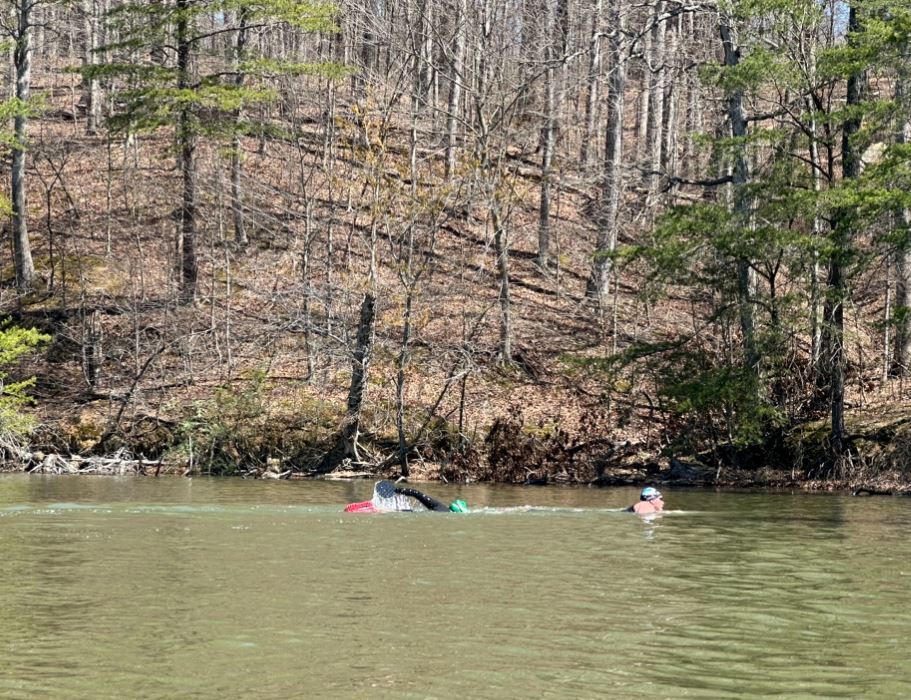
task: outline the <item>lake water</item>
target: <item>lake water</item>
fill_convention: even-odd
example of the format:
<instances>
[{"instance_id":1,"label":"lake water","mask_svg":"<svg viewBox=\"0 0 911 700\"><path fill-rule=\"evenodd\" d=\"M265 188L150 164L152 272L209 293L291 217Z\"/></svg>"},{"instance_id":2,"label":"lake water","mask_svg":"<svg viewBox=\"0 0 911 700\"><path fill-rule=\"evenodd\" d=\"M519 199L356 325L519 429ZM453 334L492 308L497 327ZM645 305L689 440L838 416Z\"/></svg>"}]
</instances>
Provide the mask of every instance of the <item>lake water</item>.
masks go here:
<instances>
[{"instance_id":1,"label":"lake water","mask_svg":"<svg viewBox=\"0 0 911 700\"><path fill-rule=\"evenodd\" d=\"M371 482L276 482L175 478L42 477L0 476L0 699L96 699L480 698L911 698L911 499L814 494L744 494L664 489L669 512L650 521L618 510L636 500L635 489L418 486L443 500L466 498L474 513L343 514L344 503L370 498Z\"/></svg>"}]
</instances>

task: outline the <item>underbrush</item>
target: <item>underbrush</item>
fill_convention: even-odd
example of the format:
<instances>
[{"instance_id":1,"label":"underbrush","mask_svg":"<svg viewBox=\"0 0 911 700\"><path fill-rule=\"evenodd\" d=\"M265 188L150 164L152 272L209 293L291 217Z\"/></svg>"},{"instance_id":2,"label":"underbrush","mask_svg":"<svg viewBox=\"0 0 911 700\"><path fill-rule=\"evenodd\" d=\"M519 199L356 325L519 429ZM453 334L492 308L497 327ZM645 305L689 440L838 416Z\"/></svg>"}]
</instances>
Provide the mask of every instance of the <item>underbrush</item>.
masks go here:
<instances>
[{"instance_id":1,"label":"underbrush","mask_svg":"<svg viewBox=\"0 0 911 700\"><path fill-rule=\"evenodd\" d=\"M279 395L263 373L257 371L242 388L224 387L216 391L212 398L191 404L174 432L172 444L165 452L164 461L184 463L192 470L196 469L212 474L228 475L253 469L261 469L277 463L281 470L304 468L321 456L323 447L339 423L341 415L336 407L311 395L303 389L292 390L285 386Z\"/></svg>"},{"instance_id":2,"label":"underbrush","mask_svg":"<svg viewBox=\"0 0 911 700\"><path fill-rule=\"evenodd\" d=\"M539 420L536 424L528 425L520 408L513 408L508 414L495 419L483 440L468 443L457 453L452 455L441 471L443 478L455 481L491 481L528 484L561 483L591 483L600 477L598 456L604 453L611 444L606 439L585 440L583 435L604 433L585 430L582 425L571 431L561 420ZM597 420L595 416L585 416L581 422Z\"/></svg>"},{"instance_id":3,"label":"underbrush","mask_svg":"<svg viewBox=\"0 0 911 700\"><path fill-rule=\"evenodd\" d=\"M896 480L907 481L911 476L911 415L902 409L897 411L884 410L875 414L853 415L846 416L846 450L842 458L834 462L830 459L829 428L827 421L817 421L800 426L789 434L786 443L791 452L795 471L803 478L811 480L832 481L851 486L861 484L874 484L884 480Z\"/></svg>"}]
</instances>

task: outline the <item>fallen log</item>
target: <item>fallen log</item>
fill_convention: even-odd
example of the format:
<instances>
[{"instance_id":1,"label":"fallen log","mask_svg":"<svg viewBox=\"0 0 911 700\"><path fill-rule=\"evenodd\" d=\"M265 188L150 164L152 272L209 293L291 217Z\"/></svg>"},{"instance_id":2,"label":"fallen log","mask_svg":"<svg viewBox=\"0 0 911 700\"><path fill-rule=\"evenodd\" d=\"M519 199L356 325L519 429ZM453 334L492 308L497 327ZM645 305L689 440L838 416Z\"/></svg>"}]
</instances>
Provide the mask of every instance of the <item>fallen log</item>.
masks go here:
<instances>
[{"instance_id":1,"label":"fallen log","mask_svg":"<svg viewBox=\"0 0 911 700\"><path fill-rule=\"evenodd\" d=\"M117 456L110 457L73 455L65 456L53 453L47 454L38 452L22 455L28 459L23 460L27 465L24 470L28 473L41 474L76 474L121 475L132 474L145 475L150 468L154 470L155 474L159 473L161 466L161 461L148 460Z\"/></svg>"}]
</instances>

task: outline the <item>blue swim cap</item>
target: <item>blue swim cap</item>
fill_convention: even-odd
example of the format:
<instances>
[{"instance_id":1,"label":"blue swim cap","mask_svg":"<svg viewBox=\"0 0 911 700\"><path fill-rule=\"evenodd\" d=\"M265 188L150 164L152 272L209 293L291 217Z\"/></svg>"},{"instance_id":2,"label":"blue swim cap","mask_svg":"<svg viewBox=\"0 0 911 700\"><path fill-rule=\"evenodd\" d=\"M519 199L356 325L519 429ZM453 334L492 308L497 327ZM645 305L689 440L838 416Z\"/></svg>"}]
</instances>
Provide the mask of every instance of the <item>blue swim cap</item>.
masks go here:
<instances>
[{"instance_id":1,"label":"blue swim cap","mask_svg":"<svg viewBox=\"0 0 911 700\"><path fill-rule=\"evenodd\" d=\"M640 496L640 500L645 501L650 501L662 498L662 494L655 488L649 486L642 489Z\"/></svg>"}]
</instances>

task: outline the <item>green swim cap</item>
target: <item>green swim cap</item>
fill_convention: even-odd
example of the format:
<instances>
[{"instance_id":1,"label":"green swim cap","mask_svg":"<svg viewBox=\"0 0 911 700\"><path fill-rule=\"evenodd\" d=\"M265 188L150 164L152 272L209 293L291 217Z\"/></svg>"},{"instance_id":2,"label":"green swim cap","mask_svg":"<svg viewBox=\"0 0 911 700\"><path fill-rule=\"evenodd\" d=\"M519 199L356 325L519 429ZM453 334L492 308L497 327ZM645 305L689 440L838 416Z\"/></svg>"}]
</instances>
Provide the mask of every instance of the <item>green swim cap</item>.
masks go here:
<instances>
[{"instance_id":1,"label":"green swim cap","mask_svg":"<svg viewBox=\"0 0 911 700\"><path fill-rule=\"evenodd\" d=\"M454 512L465 513L469 512L466 501L459 499L452 502L449 507L450 511Z\"/></svg>"}]
</instances>

